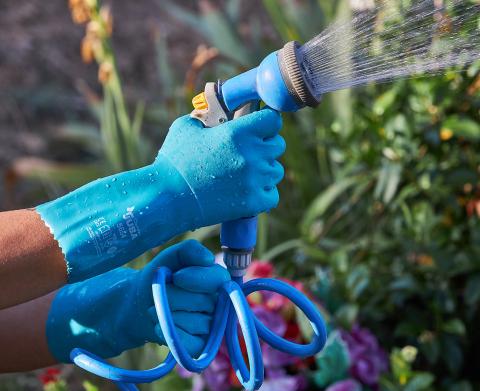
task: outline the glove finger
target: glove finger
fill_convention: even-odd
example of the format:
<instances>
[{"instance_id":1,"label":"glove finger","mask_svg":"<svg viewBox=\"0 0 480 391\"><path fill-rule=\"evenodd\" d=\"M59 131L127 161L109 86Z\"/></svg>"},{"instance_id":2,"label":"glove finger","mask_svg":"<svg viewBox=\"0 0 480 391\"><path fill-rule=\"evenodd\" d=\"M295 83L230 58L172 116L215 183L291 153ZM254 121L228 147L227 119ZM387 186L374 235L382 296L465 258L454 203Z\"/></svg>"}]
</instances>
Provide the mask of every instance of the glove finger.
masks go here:
<instances>
[{"instance_id":1,"label":"glove finger","mask_svg":"<svg viewBox=\"0 0 480 391\"><path fill-rule=\"evenodd\" d=\"M194 335L204 335L209 334L212 318L212 316L203 313L195 312L178 311L173 313L173 319L176 326L189 334Z\"/></svg>"},{"instance_id":2,"label":"glove finger","mask_svg":"<svg viewBox=\"0 0 480 391\"><path fill-rule=\"evenodd\" d=\"M187 350L190 355L197 357L202 351L206 343L206 339L199 336L189 334L180 328L176 328L179 337L182 344ZM155 332L158 338L158 342L162 344L166 344L164 337L159 325L155 326Z\"/></svg>"},{"instance_id":3,"label":"glove finger","mask_svg":"<svg viewBox=\"0 0 480 391\"><path fill-rule=\"evenodd\" d=\"M274 160L278 158L285 152L286 148L286 143L283 137L279 135L274 136L265 140L260 143L260 147L262 152L262 156L270 160Z\"/></svg>"},{"instance_id":4,"label":"glove finger","mask_svg":"<svg viewBox=\"0 0 480 391\"><path fill-rule=\"evenodd\" d=\"M279 132L282 126L282 119L280 113L270 108L266 108L259 111L252 113L229 122L229 126L231 126L234 131L244 135L249 134L253 135L262 139L273 137Z\"/></svg>"},{"instance_id":5,"label":"glove finger","mask_svg":"<svg viewBox=\"0 0 480 391\"><path fill-rule=\"evenodd\" d=\"M180 117L175 120L172 124L170 128L178 129L182 129L189 126L195 126L200 128L204 127L202 122L197 119L191 117L189 113L185 115Z\"/></svg>"},{"instance_id":6,"label":"glove finger","mask_svg":"<svg viewBox=\"0 0 480 391\"><path fill-rule=\"evenodd\" d=\"M204 313L199 312L179 311L173 311L172 314L173 320L176 326L176 327L180 328L186 332L193 335L204 335L209 333L212 319L212 316ZM150 307L148 310L149 317L153 324L153 326L159 324L158 319L155 307Z\"/></svg>"},{"instance_id":7,"label":"glove finger","mask_svg":"<svg viewBox=\"0 0 480 391\"><path fill-rule=\"evenodd\" d=\"M187 240L168 248L160 253L150 262L157 267L162 266L169 267L174 272L186 266L196 265L201 266L209 266L214 264L214 254L196 240Z\"/></svg>"},{"instance_id":8,"label":"glove finger","mask_svg":"<svg viewBox=\"0 0 480 391\"><path fill-rule=\"evenodd\" d=\"M263 174L264 178L264 186L272 188L278 184L282 180L284 176L284 169L281 163L275 160L273 163L266 163L259 168L259 171Z\"/></svg>"},{"instance_id":9,"label":"glove finger","mask_svg":"<svg viewBox=\"0 0 480 391\"><path fill-rule=\"evenodd\" d=\"M216 297L205 293L188 291L177 286L168 284L167 287L167 297L171 311L180 311L199 312L212 313L215 307Z\"/></svg>"},{"instance_id":10,"label":"glove finger","mask_svg":"<svg viewBox=\"0 0 480 391\"><path fill-rule=\"evenodd\" d=\"M181 269L173 275L173 284L188 291L208 293L216 293L218 290L225 282L230 280L230 275L226 269L219 265L214 265L209 267L193 266Z\"/></svg>"},{"instance_id":11,"label":"glove finger","mask_svg":"<svg viewBox=\"0 0 480 391\"><path fill-rule=\"evenodd\" d=\"M272 209L277 207L279 200L279 194L278 190L276 186L272 186L266 185L263 190L259 193L258 200L258 209L255 214L259 214L263 212L267 212Z\"/></svg>"}]
</instances>

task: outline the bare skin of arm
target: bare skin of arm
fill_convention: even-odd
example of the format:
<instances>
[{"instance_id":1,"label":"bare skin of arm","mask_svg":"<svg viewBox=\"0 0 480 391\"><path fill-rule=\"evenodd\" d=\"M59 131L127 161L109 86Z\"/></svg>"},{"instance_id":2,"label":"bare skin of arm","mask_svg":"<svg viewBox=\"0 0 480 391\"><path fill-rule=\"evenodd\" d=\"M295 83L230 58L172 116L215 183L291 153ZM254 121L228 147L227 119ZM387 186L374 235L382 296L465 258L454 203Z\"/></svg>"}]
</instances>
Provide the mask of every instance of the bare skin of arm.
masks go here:
<instances>
[{"instance_id":1,"label":"bare skin of arm","mask_svg":"<svg viewBox=\"0 0 480 391\"><path fill-rule=\"evenodd\" d=\"M57 289L66 283L67 277L66 264L61 250L48 229L35 210L27 209L25 210L9 211L0 213L0 309L20 304L44 295ZM23 319L23 324L28 319L33 319L28 316ZM3 321L0 321L0 327L3 328ZM0 330L0 339L2 334Z\"/></svg>"},{"instance_id":2,"label":"bare skin of arm","mask_svg":"<svg viewBox=\"0 0 480 391\"><path fill-rule=\"evenodd\" d=\"M56 360L51 355L48 348L46 336L46 323L51 303L55 296L55 292L17 306L0 311L0 343L2 354L0 361L0 373L18 372L36 369L56 364Z\"/></svg>"}]
</instances>

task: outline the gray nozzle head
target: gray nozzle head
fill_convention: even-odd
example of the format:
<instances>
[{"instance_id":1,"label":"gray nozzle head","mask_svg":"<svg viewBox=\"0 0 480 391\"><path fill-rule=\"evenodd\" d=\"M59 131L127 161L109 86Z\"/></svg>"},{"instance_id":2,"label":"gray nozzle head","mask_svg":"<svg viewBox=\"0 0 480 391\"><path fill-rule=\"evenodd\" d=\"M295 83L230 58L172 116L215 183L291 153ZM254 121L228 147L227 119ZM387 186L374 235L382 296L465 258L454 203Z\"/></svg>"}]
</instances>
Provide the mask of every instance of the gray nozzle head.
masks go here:
<instances>
[{"instance_id":1,"label":"gray nozzle head","mask_svg":"<svg viewBox=\"0 0 480 391\"><path fill-rule=\"evenodd\" d=\"M278 51L278 60L282 76L290 93L301 105L315 107L320 103L320 99L315 96L304 73L303 69L301 65L302 61L299 55L300 44L296 41L290 41L285 44L283 48Z\"/></svg>"}]
</instances>

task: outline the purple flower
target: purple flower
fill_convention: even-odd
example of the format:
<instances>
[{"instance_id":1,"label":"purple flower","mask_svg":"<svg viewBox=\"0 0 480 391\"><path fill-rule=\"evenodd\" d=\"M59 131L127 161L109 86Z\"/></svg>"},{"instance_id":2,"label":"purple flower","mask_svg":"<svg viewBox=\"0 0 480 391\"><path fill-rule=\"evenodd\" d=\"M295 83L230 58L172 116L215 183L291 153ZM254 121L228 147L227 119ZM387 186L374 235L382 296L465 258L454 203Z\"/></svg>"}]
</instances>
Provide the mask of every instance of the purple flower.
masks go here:
<instances>
[{"instance_id":1,"label":"purple flower","mask_svg":"<svg viewBox=\"0 0 480 391\"><path fill-rule=\"evenodd\" d=\"M221 391L228 391L231 387L229 376L230 376L230 367L229 357L225 345L222 345L218 352L217 356L215 358L211 363L204 371L202 375L207 385L210 390Z\"/></svg>"},{"instance_id":2,"label":"purple flower","mask_svg":"<svg viewBox=\"0 0 480 391\"><path fill-rule=\"evenodd\" d=\"M341 332L342 339L347 343L351 363L349 371L352 377L369 386L377 386L379 375L388 369L388 360L387 355L384 350L380 347L376 338L371 332L366 329L362 329L358 325L354 325L350 332L344 331Z\"/></svg>"},{"instance_id":3,"label":"purple flower","mask_svg":"<svg viewBox=\"0 0 480 391\"><path fill-rule=\"evenodd\" d=\"M261 343L262 350L263 360L265 367L276 368L282 367L286 366L291 365L298 361L298 357L296 357L280 351L265 343Z\"/></svg>"},{"instance_id":4,"label":"purple flower","mask_svg":"<svg viewBox=\"0 0 480 391\"><path fill-rule=\"evenodd\" d=\"M189 371L180 366L177 366L176 369L180 377L185 378L191 378L192 380L192 387L191 391L203 391L205 387L205 382L202 376L200 375Z\"/></svg>"},{"instance_id":5,"label":"purple flower","mask_svg":"<svg viewBox=\"0 0 480 391\"><path fill-rule=\"evenodd\" d=\"M277 313L267 309L262 306L254 306L252 310L257 319L262 323L269 329L276 334L283 337L287 328L287 324L281 315Z\"/></svg>"},{"instance_id":6,"label":"purple flower","mask_svg":"<svg viewBox=\"0 0 480 391\"><path fill-rule=\"evenodd\" d=\"M259 390L262 391L275 391L279 390L286 391L301 391L305 390L308 384L306 378L301 375L288 375L284 369L278 368L270 369L266 368L265 370L266 378L263 384Z\"/></svg>"},{"instance_id":7,"label":"purple flower","mask_svg":"<svg viewBox=\"0 0 480 391\"><path fill-rule=\"evenodd\" d=\"M326 390L327 391L361 391L362 388L360 384L355 380L351 379L349 379L345 380L339 381L329 386Z\"/></svg>"},{"instance_id":8,"label":"purple flower","mask_svg":"<svg viewBox=\"0 0 480 391\"><path fill-rule=\"evenodd\" d=\"M261 322L274 333L280 336L284 336L287 328L287 324L281 315L262 306L257 306L252 309L255 315L258 319ZM261 343L263 359L265 367L276 368L287 366L293 364L298 360L296 357L280 351L265 343Z\"/></svg>"}]
</instances>

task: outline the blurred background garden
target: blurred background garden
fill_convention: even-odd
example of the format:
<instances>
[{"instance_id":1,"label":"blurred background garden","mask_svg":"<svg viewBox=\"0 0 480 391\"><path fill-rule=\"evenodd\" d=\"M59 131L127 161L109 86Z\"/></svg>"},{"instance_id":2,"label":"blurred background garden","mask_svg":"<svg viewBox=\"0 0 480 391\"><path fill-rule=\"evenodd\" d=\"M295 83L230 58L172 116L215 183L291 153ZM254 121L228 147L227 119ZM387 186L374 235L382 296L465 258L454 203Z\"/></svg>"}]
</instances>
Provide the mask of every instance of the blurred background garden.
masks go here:
<instances>
[{"instance_id":1,"label":"blurred background garden","mask_svg":"<svg viewBox=\"0 0 480 391\"><path fill-rule=\"evenodd\" d=\"M290 281L315 299L329 323L330 336L325 349L316 358L300 360L263 348L266 370L264 390L393 391L441 390L452 391L480 391L480 307L480 154L475 152L480 145L480 62L433 77L422 77L328 94L318 108L285 115L283 133L288 149L282 160L287 172L280 188L281 202L277 209L261 217L258 244L250 276L274 275ZM198 2L166 0L122 1L77 0L23 1L0 0L0 167L3 177L0 187L0 211L35 206L96 178L152 162L173 119L191 111L191 99L209 81L226 78L257 65L264 56L292 39L305 42L334 20L365 12L374 12L375 0L203 0ZM71 366L62 366L27 374L0 375L0 390L106 390L115 388ZM154 384L142 386L141 390L227 390L239 387L223 353L202 376L179 371ZM256 315L282 335L299 342L310 338L304 318L276 296L264 294L249 298ZM160 347L148 346L120 356L115 363L133 368L148 368L159 362L166 353ZM218 226L187 233L218 252ZM409 8L410 0L384 0L392 6ZM133 268L147 261L149 254L132 264Z\"/></svg>"}]
</instances>

